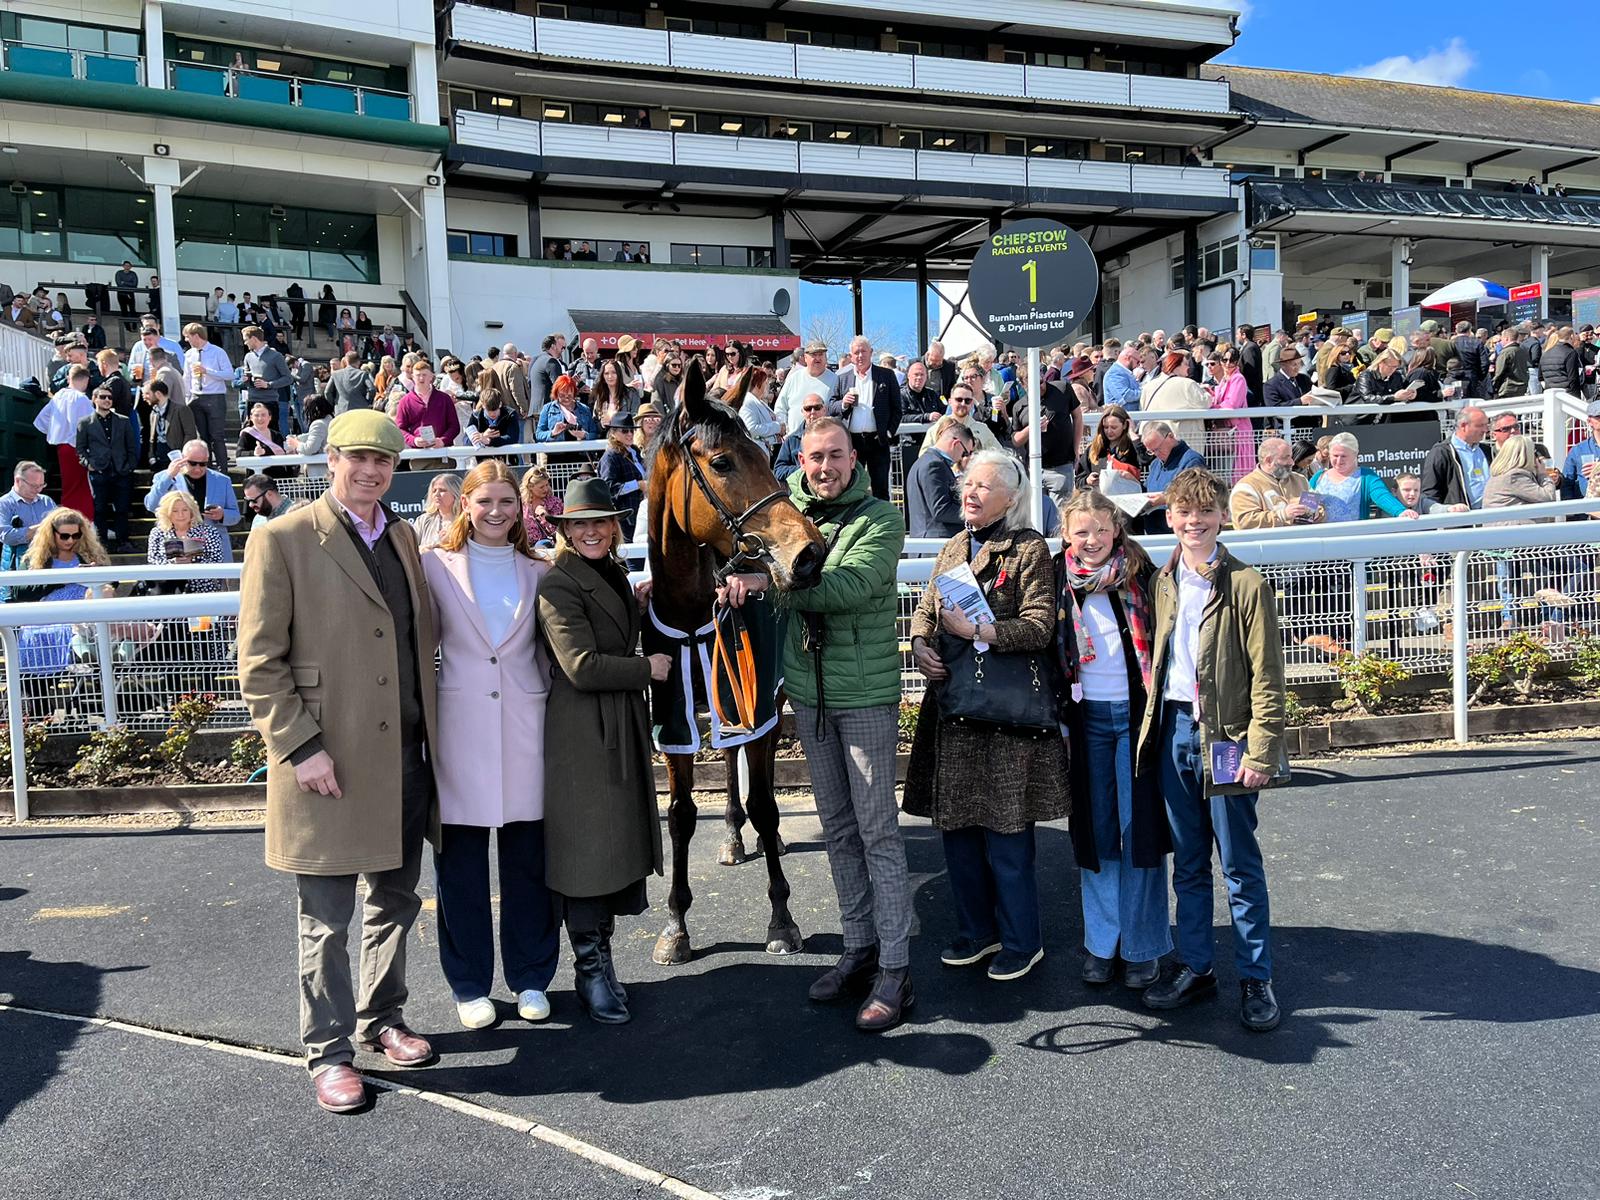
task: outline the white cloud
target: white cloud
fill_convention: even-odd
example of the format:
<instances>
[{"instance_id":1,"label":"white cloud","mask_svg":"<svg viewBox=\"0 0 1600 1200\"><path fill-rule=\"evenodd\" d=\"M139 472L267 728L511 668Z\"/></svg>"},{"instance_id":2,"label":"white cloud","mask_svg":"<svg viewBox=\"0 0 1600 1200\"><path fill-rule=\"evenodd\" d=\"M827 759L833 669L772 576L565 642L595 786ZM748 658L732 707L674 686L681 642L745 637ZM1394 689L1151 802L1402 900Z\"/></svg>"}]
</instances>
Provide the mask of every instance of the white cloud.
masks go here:
<instances>
[{"instance_id":1,"label":"white cloud","mask_svg":"<svg viewBox=\"0 0 1600 1200\"><path fill-rule=\"evenodd\" d=\"M1477 55L1459 38L1453 38L1443 49L1431 49L1425 54L1415 58L1408 55L1396 55L1347 71L1346 75L1394 81L1440 86L1454 86L1460 84L1477 63Z\"/></svg>"},{"instance_id":2,"label":"white cloud","mask_svg":"<svg viewBox=\"0 0 1600 1200\"><path fill-rule=\"evenodd\" d=\"M1253 15L1253 5L1250 0L1235 0L1235 6L1237 10L1236 26L1242 29L1246 23Z\"/></svg>"}]
</instances>

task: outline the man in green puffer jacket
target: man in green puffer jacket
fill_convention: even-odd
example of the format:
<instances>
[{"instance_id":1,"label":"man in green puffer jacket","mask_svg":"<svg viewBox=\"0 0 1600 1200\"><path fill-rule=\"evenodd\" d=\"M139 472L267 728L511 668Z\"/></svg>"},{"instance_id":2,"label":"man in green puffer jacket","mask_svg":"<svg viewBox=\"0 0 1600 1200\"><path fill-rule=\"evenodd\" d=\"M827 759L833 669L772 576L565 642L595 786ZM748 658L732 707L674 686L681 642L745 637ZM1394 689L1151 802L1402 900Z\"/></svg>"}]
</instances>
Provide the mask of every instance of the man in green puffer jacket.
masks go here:
<instances>
[{"instance_id":1,"label":"man in green puffer jacket","mask_svg":"<svg viewBox=\"0 0 1600 1200\"><path fill-rule=\"evenodd\" d=\"M900 510L871 494L868 472L858 464L847 429L836 419L823 418L807 426L801 442L800 469L789 478L791 499L819 530L830 549L817 585L781 595L778 602L791 609L784 660L786 687L807 761L842 917L844 955L810 987L811 999L829 1003L871 987L855 1019L859 1028L873 1033L893 1027L913 1002L909 963L912 898L895 794L898 711L901 692L896 573L906 534ZM724 590L725 602L737 605L751 585L764 586L765 578L737 574Z\"/></svg>"}]
</instances>

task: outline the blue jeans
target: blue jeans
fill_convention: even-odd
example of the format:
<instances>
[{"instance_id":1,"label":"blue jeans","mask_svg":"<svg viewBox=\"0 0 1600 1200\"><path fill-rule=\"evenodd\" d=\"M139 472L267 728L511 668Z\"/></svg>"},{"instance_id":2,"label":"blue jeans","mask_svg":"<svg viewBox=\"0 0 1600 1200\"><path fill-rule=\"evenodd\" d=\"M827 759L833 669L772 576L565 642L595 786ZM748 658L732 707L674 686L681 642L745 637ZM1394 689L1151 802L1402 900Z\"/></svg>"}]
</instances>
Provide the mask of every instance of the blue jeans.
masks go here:
<instances>
[{"instance_id":1,"label":"blue jeans","mask_svg":"<svg viewBox=\"0 0 1600 1200\"><path fill-rule=\"evenodd\" d=\"M1172 949L1167 903L1167 872L1164 858L1159 866L1141 869L1132 865L1133 732L1129 701L1087 701L1083 705L1093 838L1099 860L1099 871L1080 870L1085 948L1091 954L1110 960L1119 954L1126 962L1140 962L1161 957Z\"/></svg>"},{"instance_id":2,"label":"blue jeans","mask_svg":"<svg viewBox=\"0 0 1600 1200\"><path fill-rule=\"evenodd\" d=\"M1043 947L1035 864L1035 838L1032 824L1019 833L1003 834L975 826L943 832L944 850L960 936L982 944L991 944L997 935L1005 950L1030 954Z\"/></svg>"},{"instance_id":3,"label":"blue jeans","mask_svg":"<svg viewBox=\"0 0 1600 1200\"><path fill-rule=\"evenodd\" d=\"M1214 840L1229 893L1236 963L1242 979L1270 979L1272 975L1269 900L1262 856L1255 836L1257 793L1205 797L1200 729L1187 707L1165 702L1162 718L1161 784L1174 844L1173 881L1176 903L1177 950L1179 959L1197 973L1209 972L1214 960L1212 849Z\"/></svg>"},{"instance_id":4,"label":"blue jeans","mask_svg":"<svg viewBox=\"0 0 1600 1200\"><path fill-rule=\"evenodd\" d=\"M494 934L489 875L489 827L442 824L440 848L435 857L440 961L454 998L460 1002L490 995L494 979ZM507 823L498 829L501 955L505 982L511 991L547 990L559 961L559 929L553 896L545 884L544 824L542 820Z\"/></svg>"}]
</instances>

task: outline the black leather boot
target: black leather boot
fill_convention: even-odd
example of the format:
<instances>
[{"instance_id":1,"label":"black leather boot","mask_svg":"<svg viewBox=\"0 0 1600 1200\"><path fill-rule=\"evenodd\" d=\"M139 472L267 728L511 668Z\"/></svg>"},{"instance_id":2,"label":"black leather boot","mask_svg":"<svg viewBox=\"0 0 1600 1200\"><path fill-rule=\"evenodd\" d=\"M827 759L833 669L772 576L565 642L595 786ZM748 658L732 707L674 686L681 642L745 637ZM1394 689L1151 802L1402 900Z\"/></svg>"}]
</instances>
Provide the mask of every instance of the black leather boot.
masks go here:
<instances>
[{"instance_id":1,"label":"black leather boot","mask_svg":"<svg viewBox=\"0 0 1600 1200\"><path fill-rule=\"evenodd\" d=\"M597 931L580 932L569 929L568 934L574 952L575 990L579 1002L593 1020L608 1024L627 1023L631 1018L629 1011L612 990L604 969L601 951L601 934Z\"/></svg>"},{"instance_id":2,"label":"black leather boot","mask_svg":"<svg viewBox=\"0 0 1600 1200\"><path fill-rule=\"evenodd\" d=\"M599 928L600 942L600 954L603 971L607 982L621 1004L626 1006L629 999L626 989L620 982L617 976L612 955L611 941L615 926L615 918L608 916Z\"/></svg>"},{"instance_id":3,"label":"black leather boot","mask_svg":"<svg viewBox=\"0 0 1600 1200\"><path fill-rule=\"evenodd\" d=\"M837 963L817 979L811 986L808 993L811 1000L824 1003L836 1001L848 993L865 991L876 976L878 968L878 953L876 944L867 947L846 950Z\"/></svg>"},{"instance_id":4,"label":"black leather boot","mask_svg":"<svg viewBox=\"0 0 1600 1200\"><path fill-rule=\"evenodd\" d=\"M904 1014L913 1007L915 1000L908 968L884 968L877 975L871 993L857 1014L856 1026L864 1032L883 1032L899 1024Z\"/></svg>"}]
</instances>

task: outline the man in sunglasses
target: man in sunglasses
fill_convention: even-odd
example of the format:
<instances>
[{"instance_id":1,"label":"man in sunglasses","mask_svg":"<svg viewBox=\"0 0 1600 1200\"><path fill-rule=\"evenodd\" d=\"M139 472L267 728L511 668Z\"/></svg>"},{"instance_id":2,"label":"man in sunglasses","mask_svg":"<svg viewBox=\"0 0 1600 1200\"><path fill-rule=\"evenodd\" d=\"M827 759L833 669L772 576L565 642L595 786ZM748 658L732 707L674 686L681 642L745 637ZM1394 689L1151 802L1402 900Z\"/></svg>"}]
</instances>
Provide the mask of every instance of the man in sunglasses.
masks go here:
<instances>
[{"instance_id":1,"label":"man in sunglasses","mask_svg":"<svg viewBox=\"0 0 1600 1200\"><path fill-rule=\"evenodd\" d=\"M211 469L209 448L206 440L195 438L184 444L181 455L162 473L158 474L144 501L145 507L152 513L156 512L162 500L170 491L181 487L187 489L205 518L224 531L239 522L240 514L232 483L228 476Z\"/></svg>"}]
</instances>

